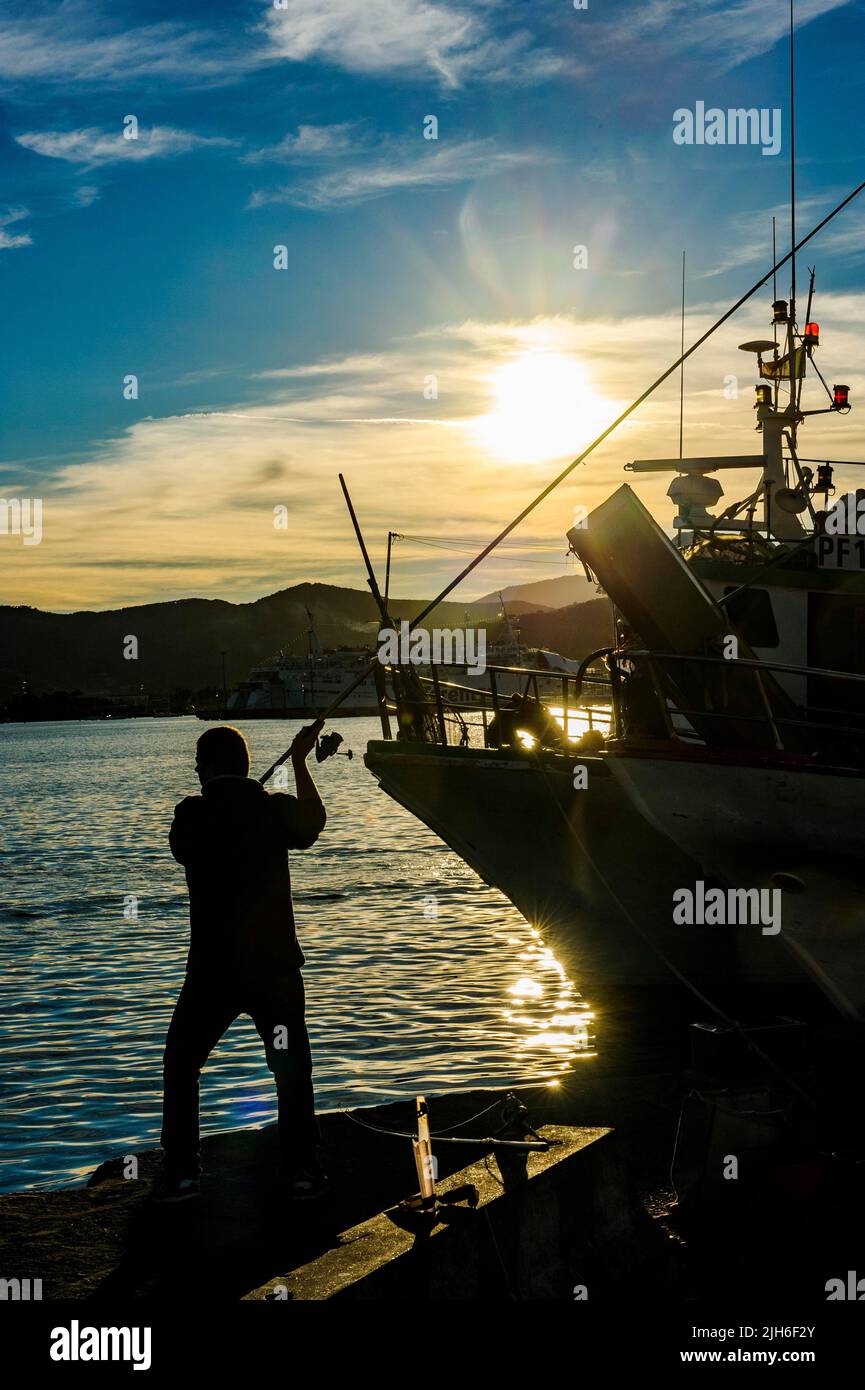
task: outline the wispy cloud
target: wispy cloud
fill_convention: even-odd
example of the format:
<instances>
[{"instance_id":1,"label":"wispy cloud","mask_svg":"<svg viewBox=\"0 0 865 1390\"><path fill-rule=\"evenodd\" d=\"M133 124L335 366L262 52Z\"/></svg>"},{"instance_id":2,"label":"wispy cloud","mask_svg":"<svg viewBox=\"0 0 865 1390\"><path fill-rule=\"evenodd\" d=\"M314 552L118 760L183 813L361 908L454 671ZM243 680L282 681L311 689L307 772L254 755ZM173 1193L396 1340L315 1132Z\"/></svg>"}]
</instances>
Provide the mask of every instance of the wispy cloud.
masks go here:
<instances>
[{"instance_id":1,"label":"wispy cloud","mask_svg":"<svg viewBox=\"0 0 865 1390\"><path fill-rule=\"evenodd\" d=\"M270 369L255 374L254 379L303 379L313 377L355 375L373 373L381 375L392 370L392 361L383 353L357 354L284 368Z\"/></svg>"},{"instance_id":2,"label":"wispy cloud","mask_svg":"<svg viewBox=\"0 0 865 1390\"><path fill-rule=\"evenodd\" d=\"M95 185L82 185L74 190L72 197L73 204L78 207L85 208L90 206L100 198L100 190Z\"/></svg>"},{"instance_id":3,"label":"wispy cloud","mask_svg":"<svg viewBox=\"0 0 865 1390\"><path fill-rule=\"evenodd\" d=\"M284 0L281 9L267 3L263 20L257 26L229 25L229 7L212 7L213 24L189 24L173 19L131 26L86 0L62 0L54 5L33 0L24 14L0 20L0 79L14 85L37 81L68 86L123 85L134 79L167 77L179 83L211 85L234 81L246 73L281 61L326 63L352 73L404 77L432 75L445 87L459 87L472 78L530 84L580 68L576 59L544 45L515 19L513 8L502 0Z\"/></svg>"},{"instance_id":4,"label":"wispy cloud","mask_svg":"<svg viewBox=\"0 0 865 1390\"><path fill-rule=\"evenodd\" d=\"M432 73L446 87L457 88L471 78L535 82L576 68L576 63L537 44L533 36L522 29L506 29L512 21L512 9L491 0L366 0L286 0L281 8L269 9L264 27L275 55L296 62L315 60L355 73L373 76L388 74L399 78Z\"/></svg>"},{"instance_id":5,"label":"wispy cloud","mask_svg":"<svg viewBox=\"0 0 865 1390\"><path fill-rule=\"evenodd\" d=\"M30 216L29 210L23 207L18 206L7 209L4 214L0 214L0 249L14 249L32 244L32 237L26 233L15 234L5 231L7 227Z\"/></svg>"},{"instance_id":6,"label":"wispy cloud","mask_svg":"<svg viewBox=\"0 0 865 1390\"><path fill-rule=\"evenodd\" d=\"M124 161L138 161L177 155L200 149L227 147L236 143L224 137L211 137L171 128L155 126L141 129L137 139L127 139L121 129L115 130L84 128L62 131L25 132L15 137L18 144L37 154L91 168Z\"/></svg>"},{"instance_id":7,"label":"wispy cloud","mask_svg":"<svg viewBox=\"0 0 865 1390\"><path fill-rule=\"evenodd\" d=\"M340 156L350 152L357 146L357 123L348 122L328 125L299 125L296 134L287 133L278 143L251 151L242 157L245 163L283 162L288 163L302 163Z\"/></svg>"},{"instance_id":8,"label":"wispy cloud","mask_svg":"<svg viewBox=\"0 0 865 1390\"><path fill-rule=\"evenodd\" d=\"M415 150L409 154L406 144L392 146L384 155L370 156L358 162L346 163L292 183L254 192L248 205L251 209L274 203L289 203L305 209L316 210L357 203L401 190L452 186L538 162L544 157L530 152L499 150L491 139L467 140L437 147L418 138Z\"/></svg>"},{"instance_id":9,"label":"wispy cloud","mask_svg":"<svg viewBox=\"0 0 865 1390\"><path fill-rule=\"evenodd\" d=\"M765 209L734 214L730 218L728 234L724 240L729 252L699 278L709 279L742 266L753 265L772 268L772 219L775 218L777 255L778 260L788 251L790 239L790 212L788 203ZM800 253L803 258L841 256L848 262L865 259L865 204L855 204L843 211L836 221L818 234L811 246ZM800 239L830 211L835 201L843 197L843 189L834 193L830 189L823 197L802 199L797 202L797 238ZM789 270L785 268L778 276L789 276Z\"/></svg>"},{"instance_id":10,"label":"wispy cloud","mask_svg":"<svg viewBox=\"0 0 865 1390\"><path fill-rule=\"evenodd\" d=\"M21 17L0 19L0 78L9 83L47 81L71 85L128 83L131 79L168 77L188 81L224 81L258 59L241 34L231 43L207 28L170 21L127 27L98 13L92 5L70 0L42 8L33 3Z\"/></svg>"},{"instance_id":11,"label":"wispy cloud","mask_svg":"<svg viewBox=\"0 0 865 1390\"><path fill-rule=\"evenodd\" d=\"M787 4L753 0L689 0L637 0L615 26L615 35L599 30L592 36L595 42L611 48L622 43L639 45L644 54L647 44L662 53L698 54L713 59L720 70L733 68L766 52L787 35L789 27L789 10ZM797 29L824 15L848 5L851 0L798 0L795 13Z\"/></svg>"}]
</instances>

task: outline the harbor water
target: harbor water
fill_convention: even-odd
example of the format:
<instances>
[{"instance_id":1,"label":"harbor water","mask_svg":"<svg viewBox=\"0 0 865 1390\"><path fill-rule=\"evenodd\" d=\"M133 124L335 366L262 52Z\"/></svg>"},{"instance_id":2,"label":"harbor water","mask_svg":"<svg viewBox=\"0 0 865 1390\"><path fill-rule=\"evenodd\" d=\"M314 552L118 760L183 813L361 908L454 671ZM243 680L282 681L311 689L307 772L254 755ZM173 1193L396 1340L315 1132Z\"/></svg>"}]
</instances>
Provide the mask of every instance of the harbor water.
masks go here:
<instances>
[{"instance_id":1,"label":"harbor water","mask_svg":"<svg viewBox=\"0 0 865 1390\"><path fill-rule=\"evenodd\" d=\"M193 769L195 740L207 726L192 718L8 725L0 729L8 811L2 842L0 1049L2 1101L0 1186L5 1190L82 1182L100 1161L159 1143L162 1044L184 969L188 940L186 880L168 850L167 835L175 803L199 790ZM328 826L313 849L291 856L298 934L307 958L305 974L318 1110L356 1107L396 1098L476 1087L552 1081L592 1053L591 1011L541 938L498 891L488 887L432 833L383 794L361 760L368 739L380 736L376 719L335 721L353 755L311 765L328 810ZM247 1017L237 1020L212 1055L202 1081L201 1121L204 1133L273 1122L275 1093L258 1036ZM244 725L258 775L289 743L299 723L257 720Z\"/></svg>"}]
</instances>

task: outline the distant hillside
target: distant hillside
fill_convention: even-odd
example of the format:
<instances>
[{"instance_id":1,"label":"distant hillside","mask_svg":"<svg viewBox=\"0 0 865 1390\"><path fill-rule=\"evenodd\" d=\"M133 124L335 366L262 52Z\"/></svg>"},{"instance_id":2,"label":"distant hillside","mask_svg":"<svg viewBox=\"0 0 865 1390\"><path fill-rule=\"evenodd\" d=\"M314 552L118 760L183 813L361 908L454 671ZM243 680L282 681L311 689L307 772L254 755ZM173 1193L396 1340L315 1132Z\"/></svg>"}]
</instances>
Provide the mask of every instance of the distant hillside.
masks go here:
<instances>
[{"instance_id":1,"label":"distant hillside","mask_svg":"<svg viewBox=\"0 0 865 1390\"><path fill-rule=\"evenodd\" d=\"M509 586L503 589L502 594L511 612L518 613L525 611L538 611L545 608L556 609L591 600L597 597L595 585L588 582L583 575L574 574L561 576L551 579ZM479 603L499 603L499 594L495 592L478 599Z\"/></svg>"},{"instance_id":2,"label":"distant hillside","mask_svg":"<svg viewBox=\"0 0 865 1390\"><path fill-rule=\"evenodd\" d=\"M610 606L607 598L596 597L591 600L550 611L524 614L520 621L521 641L528 646L536 646L559 652L562 656L578 659L598 648L612 644Z\"/></svg>"},{"instance_id":3,"label":"distant hillside","mask_svg":"<svg viewBox=\"0 0 865 1390\"><path fill-rule=\"evenodd\" d=\"M312 611L317 634L324 647L375 646L379 623L373 598L366 592L329 585L304 583L249 603L235 604L221 600L191 599L98 612L50 613L27 607L0 606L0 697L6 699L20 692L24 684L35 695L62 690L94 694L131 695L140 689L157 696L179 689L198 691L221 687L223 650L229 687L247 676L250 667L274 656L279 650L306 651L307 607ZM559 622L560 614L536 612L523 618L523 640L541 645L558 645L565 655L594 644L595 618L587 616ZM495 632L499 603L443 603L431 614L431 622L440 627L464 627L467 620ZM424 600L394 600L390 608L395 619L412 616L424 606ZM138 639L138 660L124 660L124 640L131 635Z\"/></svg>"}]
</instances>

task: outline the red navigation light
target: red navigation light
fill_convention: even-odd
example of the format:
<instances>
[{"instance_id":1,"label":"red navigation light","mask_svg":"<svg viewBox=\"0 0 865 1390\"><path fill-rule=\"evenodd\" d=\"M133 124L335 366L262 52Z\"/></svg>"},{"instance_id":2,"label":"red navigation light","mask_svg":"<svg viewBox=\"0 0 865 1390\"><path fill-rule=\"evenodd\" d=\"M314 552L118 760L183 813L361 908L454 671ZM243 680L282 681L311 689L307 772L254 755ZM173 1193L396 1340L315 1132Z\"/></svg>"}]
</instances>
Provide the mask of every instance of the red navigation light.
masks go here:
<instances>
[{"instance_id":1,"label":"red navigation light","mask_svg":"<svg viewBox=\"0 0 865 1390\"><path fill-rule=\"evenodd\" d=\"M805 325L804 340L806 346L814 347L819 346L819 323L812 322Z\"/></svg>"},{"instance_id":2,"label":"red navigation light","mask_svg":"<svg viewBox=\"0 0 865 1390\"><path fill-rule=\"evenodd\" d=\"M833 400L834 408L839 409L845 409L849 408L849 385L833 385Z\"/></svg>"}]
</instances>

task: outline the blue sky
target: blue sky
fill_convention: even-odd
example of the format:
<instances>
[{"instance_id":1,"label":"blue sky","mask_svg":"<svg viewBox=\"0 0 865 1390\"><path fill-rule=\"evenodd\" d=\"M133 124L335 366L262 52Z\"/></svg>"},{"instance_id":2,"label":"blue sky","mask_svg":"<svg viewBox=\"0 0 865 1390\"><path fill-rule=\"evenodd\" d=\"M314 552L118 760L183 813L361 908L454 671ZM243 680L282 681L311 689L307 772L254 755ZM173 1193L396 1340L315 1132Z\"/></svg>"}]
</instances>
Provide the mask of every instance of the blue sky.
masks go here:
<instances>
[{"instance_id":1,"label":"blue sky","mask_svg":"<svg viewBox=\"0 0 865 1390\"><path fill-rule=\"evenodd\" d=\"M515 5L492 0L299 0L274 4L7 3L0 21L3 169L0 197L0 286L4 307L2 495L44 498L44 541L27 549L0 538L0 598L54 608L106 607L196 593L245 600L304 578L363 584L335 478L343 467L375 546L390 527L408 534L485 539L677 353L680 252L687 247L690 334L768 268L773 211L786 238L788 178L786 0L590 0L585 12L562 0ZM860 180L865 16L861 0L797 0L799 225L805 229ZM467 594L563 570L530 545L561 538L577 501L599 502L635 454L673 452L677 395L671 384L526 526L523 570L502 558L480 571ZM752 447L751 368L735 345L766 330L765 293L688 370L686 437L702 453ZM825 325L821 369L855 387L861 372L865 202L846 213L804 259L818 262L817 316ZM751 146L677 146L672 139L674 110L695 105L782 108L782 152L774 158ZM557 417L531 441L500 402L509 366L534 352L576 364L572 425L542 392L515 407ZM396 592L421 596L447 577L453 556L406 545L396 571ZM854 417L816 429L808 443L854 459L863 445ZM742 398L731 404L720 389L727 373L742 373ZM643 496L668 521L662 485L649 482ZM122 398L126 374L139 377L139 399ZM288 529L274 530L274 506L289 507ZM287 270L273 269L273 246L287 247ZM588 268L574 269L574 245L587 246ZM138 119L138 140L122 138L126 116ZM426 116L438 118L438 140L423 139ZM429 375L437 377L438 399L423 395Z\"/></svg>"}]
</instances>

